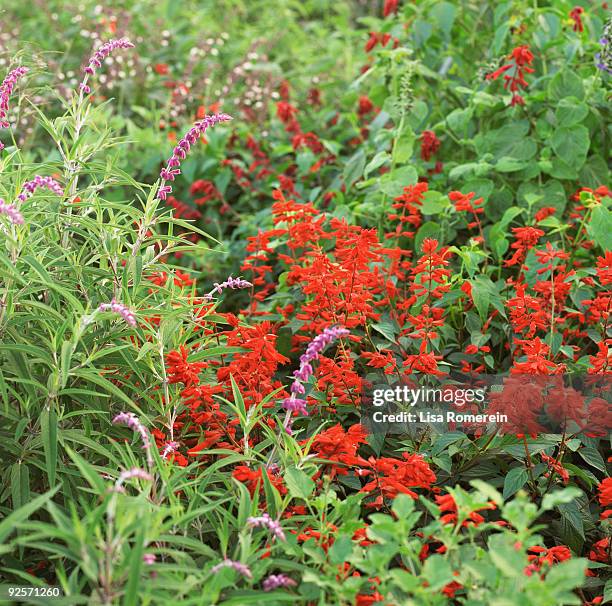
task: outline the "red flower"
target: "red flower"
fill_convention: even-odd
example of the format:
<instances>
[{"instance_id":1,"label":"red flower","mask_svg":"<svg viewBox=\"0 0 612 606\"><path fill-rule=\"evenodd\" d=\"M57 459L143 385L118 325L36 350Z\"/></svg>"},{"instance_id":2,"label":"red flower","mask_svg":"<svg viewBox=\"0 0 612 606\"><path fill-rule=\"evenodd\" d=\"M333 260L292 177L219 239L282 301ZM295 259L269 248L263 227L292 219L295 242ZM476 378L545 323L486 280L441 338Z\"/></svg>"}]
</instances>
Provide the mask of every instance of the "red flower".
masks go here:
<instances>
[{"instance_id":1,"label":"red flower","mask_svg":"<svg viewBox=\"0 0 612 606\"><path fill-rule=\"evenodd\" d=\"M610 562L610 537L606 537L595 543L594 543L588 556L590 560L600 562L607 564Z\"/></svg>"},{"instance_id":2,"label":"red flower","mask_svg":"<svg viewBox=\"0 0 612 606\"><path fill-rule=\"evenodd\" d=\"M169 72L169 68L167 64L163 63L156 63L153 68L156 73L160 75L167 75Z\"/></svg>"},{"instance_id":3,"label":"red flower","mask_svg":"<svg viewBox=\"0 0 612 606\"><path fill-rule=\"evenodd\" d=\"M375 48L379 44L384 47L385 47L391 38L391 35L387 33L373 32L369 32L370 37L365 46L365 51L369 52Z\"/></svg>"},{"instance_id":4,"label":"red flower","mask_svg":"<svg viewBox=\"0 0 612 606\"><path fill-rule=\"evenodd\" d=\"M502 75L504 76L504 88L513 93L512 96L511 105L524 104L524 100L518 92L521 89L526 89L528 84L525 79L525 74L533 73L534 69L530 67L534 57L527 45L515 47L508 57L512 61L486 76L487 80L495 80ZM509 70L513 70L511 75L507 73Z\"/></svg>"},{"instance_id":5,"label":"red flower","mask_svg":"<svg viewBox=\"0 0 612 606\"><path fill-rule=\"evenodd\" d=\"M540 572L544 566L549 567L555 564L571 559L572 555L568 547L561 545L548 549L538 546L533 546L527 550L532 553L528 555L529 564L524 571L527 576L531 576L535 572Z\"/></svg>"},{"instance_id":6,"label":"red flower","mask_svg":"<svg viewBox=\"0 0 612 606\"><path fill-rule=\"evenodd\" d=\"M592 366L588 371L589 374L610 374L612 367L612 354L610 351L608 341L598 343L598 352L595 356L590 356L589 360Z\"/></svg>"},{"instance_id":7,"label":"red flower","mask_svg":"<svg viewBox=\"0 0 612 606\"><path fill-rule=\"evenodd\" d=\"M436 503L444 515L440 516L440 521L444 524L449 524L456 525L458 521L457 505L452 495L449 492L448 494L435 496ZM484 522L486 520L479 514L475 512L488 509L496 509L495 503L491 502L487 505L470 512L467 518L462 523L462 527L470 526L471 525L476 526Z\"/></svg>"},{"instance_id":8,"label":"red flower","mask_svg":"<svg viewBox=\"0 0 612 606\"><path fill-rule=\"evenodd\" d=\"M424 130L421 135L421 148L420 152L422 161L429 161L433 155L437 152L439 148L441 143L433 131L429 130Z\"/></svg>"},{"instance_id":9,"label":"red flower","mask_svg":"<svg viewBox=\"0 0 612 606\"><path fill-rule=\"evenodd\" d=\"M559 365L548 359L550 352L550 347L538 337L532 340L517 340L518 344L522 345L523 351L527 358L526 362L515 362L510 371L513 374L546 375L558 374L565 370L564 365Z\"/></svg>"},{"instance_id":10,"label":"red flower","mask_svg":"<svg viewBox=\"0 0 612 606\"><path fill-rule=\"evenodd\" d=\"M291 122L295 117L298 111L296 107L285 101L279 101L277 104L277 116L283 123L287 124Z\"/></svg>"},{"instance_id":11,"label":"red flower","mask_svg":"<svg viewBox=\"0 0 612 606\"><path fill-rule=\"evenodd\" d=\"M522 263L529 249L533 248L538 242L539 238L543 236L545 232L537 228L529 226L512 228L512 231L515 236L515 241L511 244L510 248L516 251L510 259L503 262L506 267L508 267L521 263Z\"/></svg>"},{"instance_id":12,"label":"red flower","mask_svg":"<svg viewBox=\"0 0 612 606\"><path fill-rule=\"evenodd\" d=\"M534 217L536 222L539 222L548 217L552 215L556 212L556 208L554 207L543 207L535 213Z\"/></svg>"},{"instance_id":13,"label":"red flower","mask_svg":"<svg viewBox=\"0 0 612 606\"><path fill-rule=\"evenodd\" d=\"M383 11L383 17L385 18L391 14L396 14L398 10L398 4L399 0L385 0Z\"/></svg>"},{"instance_id":14,"label":"red flower","mask_svg":"<svg viewBox=\"0 0 612 606\"><path fill-rule=\"evenodd\" d=\"M565 486L569 483L569 475L568 471L564 468L561 462L549 456L544 453L541 454L542 461L548 465L549 471L544 474L544 477L550 477L552 472L557 473Z\"/></svg>"},{"instance_id":15,"label":"red flower","mask_svg":"<svg viewBox=\"0 0 612 606\"><path fill-rule=\"evenodd\" d=\"M368 97L363 95L359 97L358 114L361 119L366 115L373 111L374 106Z\"/></svg>"},{"instance_id":16,"label":"red flower","mask_svg":"<svg viewBox=\"0 0 612 606\"><path fill-rule=\"evenodd\" d=\"M596 267L597 275L601 282L602 286L604 286L612 284L612 251L608 250L605 253L605 257L597 257Z\"/></svg>"},{"instance_id":17,"label":"red flower","mask_svg":"<svg viewBox=\"0 0 612 606\"><path fill-rule=\"evenodd\" d=\"M422 219L420 209L423 201L424 195L428 190L428 184L425 182L420 182L415 185L411 185L404 188L404 193L400 196L396 197L392 208L397 211L401 210L401 214L395 213L388 214L388 219L400 221L395 230L396 231L386 234L385 238L399 238L400 236L413 237L415 233L414 231L404 231L405 224L408 224L416 229L421 225Z\"/></svg>"},{"instance_id":18,"label":"red flower","mask_svg":"<svg viewBox=\"0 0 612 606\"><path fill-rule=\"evenodd\" d=\"M180 346L179 351L172 351L168 353L166 357L167 371L169 379L169 383L182 383L187 387L194 385L199 383L199 372L208 365L203 362L187 362L188 352L185 346Z\"/></svg>"},{"instance_id":19,"label":"red flower","mask_svg":"<svg viewBox=\"0 0 612 606\"><path fill-rule=\"evenodd\" d=\"M573 21L573 31L576 32L580 32L580 33L584 31L584 27L581 16L584 12L584 8L580 6L576 6L570 11L569 16Z\"/></svg>"},{"instance_id":20,"label":"red flower","mask_svg":"<svg viewBox=\"0 0 612 606\"><path fill-rule=\"evenodd\" d=\"M396 362L390 350L383 350L379 352L361 352L360 357L368 360L366 364L368 366L376 368L384 368L384 374L393 374L396 368Z\"/></svg>"},{"instance_id":21,"label":"red flower","mask_svg":"<svg viewBox=\"0 0 612 606\"><path fill-rule=\"evenodd\" d=\"M598 496L599 502L602 507L607 507L612 505L612 478L608 477L603 480L598 486L599 495Z\"/></svg>"},{"instance_id":22,"label":"red flower","mask_svg":"<svg viewBox=\"0 0 612 606\"><path fill-rule=\"evenodd\" d=\"M483 203L483 198L478 198L477 200L473 200L475 193L471 192L467 194L464 194L458 191L453 191L448 194L449 199L455 203L455 209L459 212L471 212L475 214L481 214L484 212L484 208L480 207Z\"/></svg>"},{"instance_id":23,"label":"red flower","mask_svg":"<svg viewBox=\"0 0 612 606\"><path fill-rule=\"evenodd\" d=\"M530 377L523 377L518 375L505 378L503 384L502 392L491 392L489 406L486 412L490 414L500 413L507 416L508 421L501 424L501 428L505 433L534 435L544 431L537 419L544 406L543 391L538 382Z\"/></svg>"},{"instance_id":24,"label":"red flower","mask_svg":"<svg viewBox=\"0 0 612 606\"><path fill-rule=\"evenodd\" d=\"M535 250L535 254L541 264L549 263L548 269L551 269L555 259L564 260L569 258L569 254L563 251L555 250L552 246L550 242L546 242L546 251L539 250Z\"/></svg>"},{"instance_id":25,"label":"red flower","mask_svg":"<svg viewBox=\"0 0 612 606\"><path fill-rule=\"evenodd\" d=\"M360 444L367 443L367 434L364 428L358 424L351 426L346 432L339 423L332 427L318 434L312 443L312 450L316 453L318 457L334 462L340 463L342 465L332 465L332 478L336 475L345 475L349 472L346 466L358 464L359 460L356 455Z\"/></svg>"},{"instance_id":26,"label":"red flower","mask_svg":"<svg viewBox=\"0 0 612 606\"><path fill-rule=\"evenodd\" d=\"M246 485L252 498L256 493L259 494L262 489L263 482L262 477L262 469L261 467L255 470L245 465L240 465L235 468L232 473L233 478ZM283 483L282 478L273 473L269 470L266 470L267 476L271 483L283 496L287 491Z\"/></svg>"},{"instance_id":27,"label":"red flower","mask_svg":"<svg viewBox=\"0 0 612 606\"><path fill-rule=\"evenodd\" d=\"M215 186L213 182L208 180L199 179L193 182L190 188L190 192L192 196L202 196L195 200L196 205L201 205L211 200L221 200L222 196Z\"/></svg>"},{"instance_id":28,"label":"red flower","mask_svg":"<svg viewBox=\"0 0 612 606\"><path fill-rule=\"evenodd\" d=\"M507 301L506 305L510 310L510 320L515 331L522 333L526 332L525 337L532 338L538 329L547 329L549 322L549 315L544 308L542 300L538 298L526 294L527 288L527 284L516 284L516 295Z\"/></svg>"},{"instance_id":29,"label":"red flower","mask_svg":"<svg viewBox=\"0 0 612 606\"><path fill-rule=\"evenodd\" d=\"M360 491L375 495L375 499L366 505L366 507L380 509L384 504L384 499L393 499L400 493L408 495L416 499L417 495L410 488L431 488L432 483L436 481L436 476L421 455L404 452L401 459L395 459L387 457L376 458L370 457L366 463L365 468L357 471L359 476L368 476L372 478Z\"/></svg>"}]
</instances>

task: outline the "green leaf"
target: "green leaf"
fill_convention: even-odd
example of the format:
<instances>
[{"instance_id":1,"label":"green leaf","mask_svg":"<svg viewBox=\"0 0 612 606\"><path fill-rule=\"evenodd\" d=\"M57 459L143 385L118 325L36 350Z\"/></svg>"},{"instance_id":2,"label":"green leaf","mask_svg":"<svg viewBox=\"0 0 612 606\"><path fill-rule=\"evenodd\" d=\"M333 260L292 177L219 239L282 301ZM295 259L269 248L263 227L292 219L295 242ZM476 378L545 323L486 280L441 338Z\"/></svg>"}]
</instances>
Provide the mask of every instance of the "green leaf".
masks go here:
<instances>
[{"instance_id":1,"label":"green leaf","mask_svg":"<svg viewBox=\"0 0 612 606\"><path fill-rule=\"evenodd\" d=\"M612 602L612 579L608 579L606 582L603 595L603 604L607 603Z\"/></svg>"},{"instance_id":2,"label":"green leaf","mask_svg":"<svg viewBox=\"0 0 612 606\"><path fill-rule=\"evenodd\" d=\"M144 548L144 541L147 528L147 524L141 524L138 530L135 538L133 547L130 553L129 562L129 573L123 601L123 606L132 606L139 603L138 599L138 595Z\"/></svg>"},{"instance_id":3,"label":"green leaf","mask_svg":"<svg viewBox=\"0 0 612 606\"><path fill-rule=\"evenodd\" d=\"M427 581L431 590L436 591L441 589L453 580L453 573L449 562L442 556L438 554L434 554L426 559L421 574Z\"/></svg>"},{"instance_id":4,"label":"green leaf","mask_svg":"<svg viewBox=\"0 0 612 606\"><path fill-rule=\"evenodd\" d=\"M510 469L504 480L503 494L503 498L507 499L512 496L522 488L526 483L528 479L528 475L525 467L521 466Z\"/></svg>"},{"instance_id":5,"label":"green leaf","mask_svg":"<svg viewBox=\"0 0 612 606\"><path fill-rule=\"evenodd\" d=\"M399 138L394 148L393 155L393 161L397 164L403 164L409 161L413 153L415 139L415 135L412 129L404 129Z\"/></svg>"},{"instance_id":6,"label":"green leaf","mask_svg":"<svg viewBox=\"0 0 612 606\"><path fill-rule=\"evenodd\" d=\"M558 504L557 509L563 518L570 524L583 540L585 539L583 518L577 500L574 499L570 501L559 505Z\"/></svg>"},{"instance_id":7,"label":"green leaf","mask_svg":"<svg viewBox=\"0 0 612 606\"><path fill-rule=\"evenodd\" d=\"M393 501L392 510L397 515L398 519L404 519L408 517L408 515L414 511L414 501L412 498L405 494L400 493Z\"/></svg>"},{"instance_id":8,"label":"green leaf","mask_svg":"<svg viewBox=\"0 0 612 606\"><path fill-rule=\"evenodd\" d=\"M343 178L348 189L359 179L363 176L366 163L366 157L363 150L359 150L350 158L345 167L343 173Z\"/></svg>"},{"instance_id":9,"label":"green leaf","mask_svg":"<svg viewBox=\"0 0 612 606\"><path fill-rule=\"evenodd\" d=\"M384 336L389 342L395 343L397 336L399 332L399 328L391 319L387 318L381 318L380 322L372 324L372 328Z\"/></svg>"},{"instance_id":10,"label":"green leaf","mask_svg":"<svg viewBox=\"0 0 612 606\"><path fill-rule=\"evenodd\" d=\"M50 488L54 486L56 477L58 446L57 427L57 414L55 410L46 406L41 413L41 435L42 439L49 484Z\"/></svg>"},{"instance_id":11,"label":"green leaf","mask_svg":"<svg viewBox=\"0 0 612 606\"><path fill-rule=\"evenodd\" d=\"M18 524L29 518L29 516L45 504L59 489L61 485L58 485L46 493L40 495L11 513L0 522L0 544L4 543L7 537L14 531Z\"/></svg>"},{"instance_id":12,"label":"green leaf","mask_svg":"<svg viewBox=\"0 0 612 606\"><path fill-rule=\"evenodd\" d=\"M603 473L607 475L607 467L605 462L603 458L597 449L591 446L586 446L579 449L578 453L583 459L583 460Z\"/></svg>"},{"instance_id":13,"label":"green leaf","mask_svg":"<svg viewBox=\"0 0 612 606\"><path fill-rule=\"evenodd\" d=\"M447 37L450 33L457 13L457 6L448 2L436 2L430 10L430 17L436 20L440 28Z\"/></svg>"},{"instance_id":14,"label":"green leaf","mask_svg":"<svg viewBox=\"0 0 612 606\"><path fill-rule=\"evenodd\" d=\"M422 250L422 245L424 240L428 238L435 238L441 241L441 232L439 224L431 221L427 221L419 229L414 239L415 251L420 254ZM444 242L440 242L441 244Z\"/></svg>"},{"instance_id":15,"label":"green leaf","mask_svg":"<svg viewBox=\"0 0 612 606\"><path fill-rule=\"evenodd\" d=\"M505 173L516 172L526 167L528 163L520 159L507 156L504 156L500 158L494 168L499 172Z\"/></svg>"},{"instance_id":16,"label":"green leaf","mask_svg":"<svg viewBox=\"0 0 612 606\"><path fill-rule=\"evenodd\" d=\"M12 465L11 470L11 481L10 479L11 490L12 508L17 509L27 503L30 497L29 480L29 469L27 465L20 461Z\"/></svg>"},{"instance_id":17,"label":"green leaf","mask_svg":"<svg viewBox=\"0 0 612 606\"><path fill-rule=\"evenodd\" d=\"M353 550L353 545L351 537L347 535L340 535L335 540L333 545L329 551L329 559L332 564L341 564L349 560Z\"/></svg>"},{"instance_id":18,"label":"green leaf","mask_svg":"<svg viewBox=\"0 0 612 606\"><path fill-rule=\"evenodd\" d=\"M484 275L479 275L478 277L469 281L472 288L472 297L480 317L483 322L487 320L489 307L492 303L497 308L500 304L500 297L495 285L489 277Z\"/></svg>"},{"instance_id":19,"label":"green leaf","mask_svg":"<svg viewBox=\"0 0 612 606\"><path fill-rule=\"evenodd\" d=\"M563 69L556 74L551 80L548 86L548 95L554 101L559 101L567 97L573 97L583 101L585 95L584 86L581 77L574 72L568 69Z\"/></svg>"},{"instance_id":20,"label":"green leaf","mask_svg":"<svg viewBox=\"0 0 612 606\"><path fill-rule=\"evenodd\" d=\"M546 584L554 588L556 592L564 591L571 592L583 585L585 578L585 572L588 566L588 560L581 558L573 558L552 566L546 576ZM571 603L565 601L562 603Z\"/></svg>"},{"instance_id":21,"label":"green leaf","mask_svg":"<svg viewBox=\"0 0 612 606\"><path fill-rule=\"evenodd\" d=\"M586 228L589 235L604 251L608 251L612 246L612 212L607 208L601 205L592 208L590 220L587 224Z\"/></svg>"},{"instance_id":22,"label":"green leaf","mask_svg":"<svg viewBox=\"0 0 612 606\"><path fill-rule=\"evenodd\" d=\"M573 501L582 494L581 490L575 487L569 487L547 494L543 497L541 506L542 510L547 511L560 505L569 503Z\"/></svg>"},{"instance_id":23,"label":"green leaf","mask_svg":"<svg viewBox=\"0 0 612 606\"><path fill-rule=\"evenodd\" d=\"M568 127L582 122L589 112L588 106L584 103L575 98L568 97L561 100L558 105L555 114L557 124L562 127Z\"/></svg>"},{"instance_id":24,"label":"green leaf","mask_svg":"<svg viewBox=\"0 0 612 606\"><path fill-rule=\"evenodd\" d=\"M379 180L379 184L381 191L389 196L394 197L402 195L405 187L409 185L414 185L417 181L418 176L415 168L411 166L403 166L383 175Z\"/></svg>"},{"instance_id":25,"label":"green leaf","mask_svg":"<svg viewBox=\"0 0 612 606\"><path fill-rule=\"evenodd\" d=\"M364 177L367 178L370 173L375 170L379 168L386 163L390 159L390 155L386 151L382 151L377 153L367 165L364 170Z\"/></svg>"},{"instance_id":26,"label":"green leaf","mask_svg":"<svg viewBox=\"0 0 612 606\"><path fill-rule=\"evenodd\" d=\"M83 477L98 494L104 494L106 488L103 480L97 470L82 457L68 446L65 446L65 450L78 468L80 473Z\"/></svg>"},{"instance_id":27,"label":"green leaf","mask_svg":"<svg viewBox=\"0 0 612 606\"><path fill-rule=\"evenodd\" d=\"M441 213L451 205L448 197L436 191L428 191L423 196L422 204L420 210L423 215L436 215Z\"/></svg>"},{"instance_id":28,"label":"green leaf","mask_svg":"<svg viewBox=\"0 0 612 606\"><path fill-rule=\"evenodd\" d=\"M590 145L589 131L584 125L575 125L570 127L561 127L555 130L552 139L552 147L557 156L569 166L579 169L584 164Z\"/></svg>"},{"instance_id":29,"label":"green leaf","mask_svg":"<svg viewBox=\"0 0 612 606\"><path fill-rule=\"evenodd\" d=\"M306 500L308 499L314 490L315 484L311 478L303 471L295 467L288 467L284 476L285 482L290 493L294 497Z\"/></svg>"}]
</instances>

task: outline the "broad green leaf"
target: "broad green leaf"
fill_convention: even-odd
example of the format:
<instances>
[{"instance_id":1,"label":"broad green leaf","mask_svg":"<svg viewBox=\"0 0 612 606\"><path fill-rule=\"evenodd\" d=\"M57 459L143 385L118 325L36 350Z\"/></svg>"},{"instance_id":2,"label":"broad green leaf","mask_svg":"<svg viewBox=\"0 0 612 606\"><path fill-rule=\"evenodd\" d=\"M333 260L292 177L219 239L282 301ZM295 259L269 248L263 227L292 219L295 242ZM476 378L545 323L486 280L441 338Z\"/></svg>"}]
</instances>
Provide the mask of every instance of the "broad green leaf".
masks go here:
<instances>
[{"instance_id":1,"label":"broad green leaf","mask_svg":"<svg viewBox=\"0 0 612 606\"><path fill-rule=\"evenodd\" d=\"M503 490L503 498L507 499L512 496L522 488L527 483L528 477L527 470L522 466L511 468L505 476Z\"/></svg>"},{"instance_id":2,"label":"broad green leaf","mask_svg":"<svg viewBox=\"0 0 612 606\"><path fill-rule=\"evenodd\" d=\"M288 467L285 473L284 478L290 494L295 497L305 500L309 498L315 487L313 480L303 471L295 467Z\"/></svg>"}]
</instances>

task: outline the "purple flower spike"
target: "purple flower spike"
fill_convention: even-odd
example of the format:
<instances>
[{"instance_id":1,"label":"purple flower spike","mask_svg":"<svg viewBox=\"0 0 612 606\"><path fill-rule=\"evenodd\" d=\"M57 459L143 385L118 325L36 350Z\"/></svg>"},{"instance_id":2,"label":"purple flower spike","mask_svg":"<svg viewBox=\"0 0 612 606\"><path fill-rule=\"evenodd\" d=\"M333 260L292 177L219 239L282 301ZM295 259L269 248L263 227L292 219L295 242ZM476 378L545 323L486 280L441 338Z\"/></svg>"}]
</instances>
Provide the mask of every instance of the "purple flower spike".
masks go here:
<instances>
[{"instance_id":1,"label":"purple flower spike","mask_svg":"<svg viewBox=\"0 0 612 606\"><path fill-rule=\"evenodd\" d=\"M22 192L19 194L18 199L23 202L28 198L33 195L37 188L44 188L48 189L62 198L64 194L63 188L59 184L59 183L52 178L47 176L39 176L37 175L30 181L24 184Z\"/></svg>"},{"instance_id":2,"label":"purple flower spike","mask_svg":"<svg viewBox=\"0 0 612 606\"><path fill-rule=\"evenodd\" d=\"M335 340L349 334L349 331L343 327L328 327L320 334L315 337L308 345L306 351L300 358L300 368L293 373L294 381L290 389L292 395L281 402L284 409L290 412L297 412L304 415L308 415L306 400L296 397L296 395L305 393L305 389L302 383L306 383L314 371L311 362L318 359L323 350ZM284 425L286 430L290 429L290 417L287 417Z\"/></svg>"},{"instance_id":3,"label":"purple flower spike","mask_svg":"<svg viewBox=\"0 0 612 606\"><path fill-rule=\"evenodd\" d=\"M126 481L130 479L140 479L150 481L153 479L151 475L143 469L137 468L132 468L122 472L119 477L117 481L117 485L121 485Z\"/></svg>"},{"instance_id":4,"label":"purple flower spike","mask_svg":"<svg viewBox=\"0 0 612 606\"><path fill-rule=\"evenodd\" d=\"M164 460L171 454L177 450L179 446L178 442L174 441L170 441L165 445L163 450L161 454L161 458Z\"/></svg>"},{"instance_id":5,"label":"purple flower spike","mask_svg":"<svg viewBox=\"0 0 612 606\"><path fill-rule=\"evenodd\" d=\"M181 174L180 167L181 162L185 159L190 149L209 128L221 122L225 122L232 119L229 115L222 113L207 115L201 120L197 121L179 142L173 151L173 153L160 173L160 177L162 181L156 197L161 200L166 200L168 195L172 192L172 186L165 184L169 181L174 181L177 176Z\"/></svg>"},{"instance_id":6,"label":"purple flower spike","mask_svg":"<svg viewBox=\"0 0 612 606\"><path fill-rule=\"evenodd\" d=\"M272 519L267 512L258 517L250 517L246 520L248 525L254 528L267 528L273 536L281 541L285 541L286 539L285 535L279 521Z\"/></svg>"},{"instance_id":7,"label":"purple flower spike","mask_svg":"<svg viewBox=\"0 0 612 606\"><path fill-rule=\"evenodd\" d=\"M217 573L223 568L227 567L232 568L240 574L248 579L252 579L252 574L248 566L238 561L234 561L229 559L226 559L221 562L213 567L211 570L212 573Z\"/></svg>"},{"instance_id":8,"label":"purple flower spike","mask_svg":"<svg viewBox=\"0 0 612 606\"><path fill-rule=\"evenodd\" d=\"M143 563L147 565L151 565L155 563L156 559L156 555L151 553L144 553L142 559Z\"/></svg>"},{"instance_id":9,"label":"purple flower spike","mask_svg":"<svg viewBox=\"0 0 612 606\"><path fill-rule=\"evenodd\" d=\"M98 309L98 310L102 312L111 311L120 314L126 323L134 328L137 324L137 321L135 315L128 307L123 304L118 302L114 298L111 303L105 304L101 304Z\"/></svg>"},{"instance_id":10,"label":"purple flower spike","mask_svg":"<svg viewBox=\"0 0 612 606\"><path fill-rule=\"evenodd\" d=\"M205 298L212 299L214 292L221 294L224 289L228 288L232 289L236 289L249 288L253 284L241 278L234 278L230 275L227 280L222 283L215 283L213 288L208 294L204 295Z\"/></svg>"},{"instance_id":11,"label":"purple flower spike","mask_svg":"<svg viewBox=\"0 0 612 606\"><path fill-rule=\"evenodd\" d=\"M598 52L595 57L597 68L605 72L612 74L612 18L609 18L605 24L602 36L599 42L602 48L599 53Z\"/></svg>"},{"instance_id":12,"label":"purple flower spike","mask_svg":"<svg viewBox=\"0 0 612 606\"><path fill-rule=\"evenodd\" d=\"M307 401L303 399L297 398L292 393L292 396L283 400L282 405L285 410L292 412L296 412L308 417Z\"/></svg>"},{"instance_id":13,"label":"purple flower spike","mask_svg":"<svg viewBox=\"0 0 612 606\"><path fill-rule=\"evenodd\" d=\"M276 575L270 575L264 580L262 585L265 592L272 591L278 588L286 588L295 587L297 584L297 582L284 574L280 574Z\"/></svg>"},{"instance_id":14,"label":"purple flower spike","mask_svg":"<svg viewBox=\"0 0 612 606\"><path fill-rule=\"evenodd\" d=\"M147 461L150 467L152 466L153 462L152 456L150 451L151 445L148 432L140 420L134 413L128 412L122 412L113 419L113 424L122 424L136 432L141 436L143 447L146 452Z\"/></svg>"},{"instance_id":15,"label":"purple flower spike","mask_svg":"<svg viewBox=\"0 0 612 606\"><path fill-rule=\"evenodd\" d=\"M17 80L23 76L28 72L28 68L24 67L18 67L10 72L5 78L0 87L0 128L8 128L10 125L7 119L9 104L9 100ZM4 146L0 143L0 151Z\"/></svg>"},{"instance_id":16,"label":"purple flower spike","mask_svg":"<svg viewBox=\"0 0 612 606\"><path fill-rule=\"evenodd\" d=\"M8 204L0 197L0 215L5 214L13 224L24 224L24 219L20 212L14 204Z\"/></svg>"},{"instance_id":17,"label":"purple flower spike","mask_svg":"<svg viewBox=\"0 0 612 606\"><path fill-rule=\"evenodd\" d=\"M111 52L117 49L126 49L135 47L126 37L123 38L110 40L99 47L89 60L88 64L84 69L85 75L83 80L79 86L79 90L84 94L89 94L91 90L87 83L89 77L95 74L97 69L101 67L104 60L109 56Z\"/></svg>"}]
</instances>

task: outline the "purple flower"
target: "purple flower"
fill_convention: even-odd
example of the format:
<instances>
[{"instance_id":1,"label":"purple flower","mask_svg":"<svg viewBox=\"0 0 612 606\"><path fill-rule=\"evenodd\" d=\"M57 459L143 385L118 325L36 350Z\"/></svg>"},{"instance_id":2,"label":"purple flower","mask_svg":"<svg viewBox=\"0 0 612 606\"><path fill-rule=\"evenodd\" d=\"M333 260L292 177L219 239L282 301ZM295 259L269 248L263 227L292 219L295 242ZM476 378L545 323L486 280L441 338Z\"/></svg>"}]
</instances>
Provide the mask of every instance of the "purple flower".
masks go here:
<instances>
[{"instance_id":1,"label":"purple flower","mask_svg":"<svg viewBox=\"0 0 612 606\"><path fill-rule=\"evenodd\" d=\"M65 194L59 183L52 178L47 176L39 176L37 175L30 181L24 184L22 192L19 194L18 199L23 202L33 194L37 188L47 188L57 195L61 197Z\"/></svg>"},{"instance_id":2,"label":"purple flower","mask_svg":"<svg viewBox=\"0 0 612 606\"><path fill-rule=\"evenodd\" d=\"M207 294L203 296L211 300L213 295L216 291L220 295L225 288L236 289L249 288L253 284L241 278L234 278L229 275L228 279L220 284L215 282L213 289Z\"/></svg>"},{"instance_id":3,"label":"purple flower","mask_svg":"<svg viewBox=\"0 0 612 606\"><path fill-rule=\"evenodd\" d=\"M13 224L24 224L24 219L20 212L14 204L8 204L0 197L0 215L5 214L8 218Z\"/></svg>"},{"instance_id":4,"label":"purple flower","mask_svg":"<svg viewBox=\"0 0 612 606\"><path fill-rule=\"evenodd\" d=\"M123 304L118 302L114 299L112 299L111 303L105 304L101 304L98 309L98 310L102 312L111 311L120 314L124 320L127 324L134 327L137 325L137 321L135 315L128 307Z\"/></svg>"},{"instance_id":5,"label":"purple flower","mask_svg":"<svg viewBox=\"0 0 612 606\"><path fill-rule=\"evenodd\" d=\"M84 69L85 75L83 80L79 86L80 91L85 94L89 94L91 90L87 83L89 77L95 74L96 70L102 66L102 62L106 59L111 52L119 48L124 49L133 48L134 46L130 41L130 40L124 37L120 39L112 39L100 46L91 57L87 65Z\"/></svg>"},{"instance_id":6,"label":"purple flower","mask_svg":"<svg viewBox=\"0 0 612 606\"><path fill-rule=\"evenodd\" d=\"M143 447L146 451L147 461L150 467L152 466L153 462L152 456L150 450L151 445L148 432L140 420L134 413L128 412L122 412L113 419L113 424L122 424L127 426L127 427L140 434L143 443Z\"/></svg>"},{"instance_id":7,"label":"purple flower","mask_svg":"<svg viewBox=\"0 0 612 606\"><path fill-rule=\"evenodd\" d=\"M299 413L305 416L308 416L307 401L303 399L297 398L292 393L292 396L287 398L283 399L282 404L283 408L288 411L295 412Z\"/></svg>"},{"instance_id":8,"label":"purple flower","mask_svg":"<svg viewBox=\"0 0 612 606\"><path fill-rule=\"evenodd\" d=\"M612 17L607 20L607 21L604 27L603 33L599 42L602 48L600 52L596 54L597 67L601 70L612 74Z\"/></svg>"},{"instance_id":9,"label":"purple flower","mask_svg":"<svg viewBox=\"0 0 612 606\"><path fill-rule=\"evenodd\" d=\"M166 184L167 181L174 181L177 176L181 174L180 167L181 162L185 159L190 149L206 131L208 128L213 126L220 122L228 121L232 119L229 115L221 113L206 116L201 120L197 121L179 142L173 151L172 155L168 160L165 167L161 170L160 175L162 182L157 193L157 198L161 200L166 200L168 196L172 191L172 187Z\"/></svg>"},{"instance_id":10,"label":"purple flower","mask_svg":"<svg viewBox=\"0 0 612 606\"><path fill-rule=\"evenodd\" d=\"M170 441L165 445L163 450L161 454L161 458L165 460L171 453L175 452L179 445L178 443L174 441Z\"/></svg>"},{"instance_id":11,"label":"purple flower","mask_svg":"<svg viewBox=\"0 0 612 606\"><path fill-rule=\"evenodd\" d=\"M123 471L119 476L114 486L111 491L117 493L124 493L125 491L123 484L127 481L131 479L140 479L149 481L153 481L153 477L149 473L142 469L134 467L130 469Z\"/></svg>"},{"instance_id":12,"label":"purple flower","mask_svg":"<svg viewBox=\"0 0 612 606\"><path fill-rule=\"evenodd\" d=\"M247 523L250 527L257 528L259 527L266 528L273 534L273 536L282 541L286 540L282 527L278 521L271 518L268 513L264 513L262 516L256 517L250 517L247 519Z\"/></svg>"},{"instance_id":13,"label":"purple flower","mask_svg":"<svg viewBox=\"0 0 612 606\"><path fill-rule=\"evenodd\" d=\"M282 400L282 405L285 410L292 412L297 412L306 415L308 414L306 400L296 397L296 395L305 393L305 389L303 383L306 383L314 371L311 362L315 361L319 357L323 350L335 340L349 334L349 331L343 327L328 327L320 334L315 337L309 344L305 352L300 358L300 367L293 373L294 381L290 388L291 396ZM289 429L290 416L285 421L285 429Z\"/></svg>"},{"instance_id":14,"label":"purple flower","mask_svg":"<svg viewBox=\"0 0 612 606\"><path fill-rule=\"evenodd\" d=\"M151 553L145 553L142 558L143 562L147 565L151 565L155 563L156 559L156 555Z\"/></svg>"},{"instance_id":15,"label":"purple flower","mask_svg":"<svg viewBox=\"0 0 612 606\"><path fill-rule=\"evenodd\" d=\"M238 561L234 561L229 559L226 559L218 564L212 567L211 572L215 573L219 572L222 568L228 567L233 569L243 576L249 579L252 579L252 574L248 566Z\"/></svg>"},{"instance_id":16,"label":"purple flower","mask_svg":"<svg viewBox=\"0 0 612 606\"><path fill-rule=\"evenodd\" d=\"M9 104L9 100L17 80L26 74L29 70L25 67L19 67L9 72L0 86L0 128L8 128L10 125L7 119ZM0 151L4 146L0 143Z\"/></svg>"},{"instance_id":17,"label":"purple flower","mask_svg":"<svg viewBox=\"0 0 612 606\"><path fill-rule=\"evenodd\" d=\"M263 587L264 591L269 592L282 587L286 588L295 587L297 584L297 582L284 574L280 574L276 575L273 574L268 576L263 582Z\"/></svg>"},{"instance_id":18,"label":"purple flower","mask_svg":"<svg viewBox=\"0 0 612 606\"><path fill-rule=\"evenodd\" d=\"M132 468L122 472L119 477L116 483L116 486L119 486L129 479L140 479L150 481L153 479L151 475L143 469L137 468Z\"/></svg>"}]
</instances>

